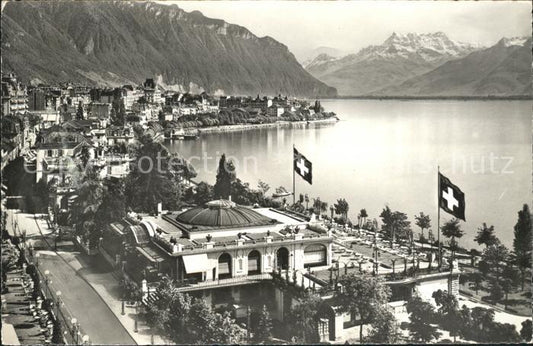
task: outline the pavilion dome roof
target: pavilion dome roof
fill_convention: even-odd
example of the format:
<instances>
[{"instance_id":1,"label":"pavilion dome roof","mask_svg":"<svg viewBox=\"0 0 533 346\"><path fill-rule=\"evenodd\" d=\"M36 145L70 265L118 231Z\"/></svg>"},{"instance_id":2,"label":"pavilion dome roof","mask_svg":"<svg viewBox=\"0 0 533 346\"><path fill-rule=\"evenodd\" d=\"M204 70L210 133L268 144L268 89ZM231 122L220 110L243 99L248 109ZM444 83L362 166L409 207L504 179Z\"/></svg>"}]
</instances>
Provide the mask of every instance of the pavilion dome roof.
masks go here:
<instances>
[{"instance_id":1,"label":"pavilion dome roof","mask_svg":"<svg viewBox=\"0 0 533 346\"><path fill-rule=\"evenodd\" d=\"M179 222L191 225L215 227L230 227L249 226L266 225L276 223L276 220L267 217L249 208L237 205L233 202L226 200L216 200L205 203L203 206L195 207L179 214L175 219Z\"/></svg>"}]
</instances>

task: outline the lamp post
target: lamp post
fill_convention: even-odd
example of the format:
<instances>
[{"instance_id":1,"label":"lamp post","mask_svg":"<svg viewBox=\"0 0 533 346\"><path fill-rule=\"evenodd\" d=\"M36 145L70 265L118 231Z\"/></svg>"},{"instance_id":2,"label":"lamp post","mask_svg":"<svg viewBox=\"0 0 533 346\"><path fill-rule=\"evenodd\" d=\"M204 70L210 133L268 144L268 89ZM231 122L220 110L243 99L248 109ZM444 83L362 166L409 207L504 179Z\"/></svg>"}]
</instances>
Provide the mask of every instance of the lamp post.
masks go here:
<instances>
[{"instance_id":1,"label":"lamp post","mask_svg":"<svg viewBox=\"0 0 533 346\"><path fill-rule=\"evenodd\" d=\"M39 267L39 263L40 253L36 252L38 253L35 253L34 260L34 264L37 269Z\"/></svg>"},{"instance_id":2,"label":"lamp post","mask_svg":"<svg viewBox=\"0 0 533 346\"><path fill-rule=\"evenodd\" d=\"M61 297L62 293L59 289L56 293L56 301L57 299L56 306L56 318L59 318L59 312L60 306L62 302Z\"/></svg>"},{"instance_id":3,"label":"lamp post","mask_svg":"<svg viewBox=\"0 0 533 346\"><path fill-rule=\"evenodd\" d=\"M44 274L45 276L45 283L48 294L49 292L49 283L51 283L50 279L49 278L50 274L49 270L45 270Z\"/></svg>"},{"instance_id":4,"label":"lamp post","mask_svg":"<svg viewBox=\"0 0 533 346\"><path fill-rule=\"evenodd\" d=\"M73 328L73 332L72 334L73 340L77 345L79 342L78 334L79 332L79 326L78 322L76 318L72 318L71 321Z\"/></svg>"}]
</instances>

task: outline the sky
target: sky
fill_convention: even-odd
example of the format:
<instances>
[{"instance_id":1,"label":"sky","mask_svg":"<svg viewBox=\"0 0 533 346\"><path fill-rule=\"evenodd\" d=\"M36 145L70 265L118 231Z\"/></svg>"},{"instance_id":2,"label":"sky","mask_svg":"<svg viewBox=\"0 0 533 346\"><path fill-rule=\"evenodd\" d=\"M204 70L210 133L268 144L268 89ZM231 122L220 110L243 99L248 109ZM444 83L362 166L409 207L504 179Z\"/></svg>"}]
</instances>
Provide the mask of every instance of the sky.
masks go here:
<instances>
[{"instance_id":1,"label":"sky","mask_svg":"<svg viewBox=\"0 0 533 346\"><path fill-rule=\"evenodd\" d=\"M162 3L174 3L188 12L198 10L208 17L223 19L227 22L244 26L257 36L270 36L289 47L298 59L303 60L313 54L313 50L319 47L332 47L347 53L355 53L360 49L372 44L380 44L393 33L425 33L441 31L454 40L491 46L503 37L531 36L531 1L479 1L475 2L451 1L165 1Z\"/></svg>"}]
</instances>

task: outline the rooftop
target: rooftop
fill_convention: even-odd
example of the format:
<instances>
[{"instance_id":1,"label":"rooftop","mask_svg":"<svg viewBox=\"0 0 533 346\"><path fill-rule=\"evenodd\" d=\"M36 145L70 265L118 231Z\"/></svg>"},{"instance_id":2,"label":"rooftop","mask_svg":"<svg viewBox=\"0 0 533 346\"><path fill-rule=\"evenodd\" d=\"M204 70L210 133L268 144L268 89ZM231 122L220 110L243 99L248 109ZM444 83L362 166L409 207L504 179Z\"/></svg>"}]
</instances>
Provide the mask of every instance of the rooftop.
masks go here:
<instances>
[{"instance_id":1,"label":"rooftop","mask_svg":"<svg viewBox=\"0 0 533 346\"><path fill-rule=\"evenodd\" d=\"M207 203L202 206L193 208L179 214L173 219L178 223L189 231L203 231L213 229L256 226L262 226L278 224L278 220L266 216L250 208L244 207L227 200L216 200Z\"/></svg>"}]
</instances>

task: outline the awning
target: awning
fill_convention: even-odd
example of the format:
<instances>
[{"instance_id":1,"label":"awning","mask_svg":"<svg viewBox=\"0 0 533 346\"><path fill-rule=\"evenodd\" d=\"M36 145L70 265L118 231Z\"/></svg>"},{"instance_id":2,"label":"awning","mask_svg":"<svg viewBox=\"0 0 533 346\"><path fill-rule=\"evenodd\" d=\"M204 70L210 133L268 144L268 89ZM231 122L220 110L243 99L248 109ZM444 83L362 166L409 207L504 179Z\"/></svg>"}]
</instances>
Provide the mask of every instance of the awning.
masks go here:
<instances>
[{"instance_id":1,"label":"awning","mask_svg":"<svg viewBox=\"0 0 533 346\"><path fill-rule=\"evenodd\" d=\"M207 254L202 254L190 255L182 256L185 267L186 273L188 274L204 272L210 270Z\"/></svg>"},{"instance_id":2,"label":"awning","mask_svg":"<svg viewBox=\"0 0 533 346\"><path fill-rule=\"evenodd\" d=\"M2 323L1 333L2 335L1 340L3 345L20 345L20 342L16 333L14 326L11 324L6 323Z\"/></svg>"}]
</instances>

